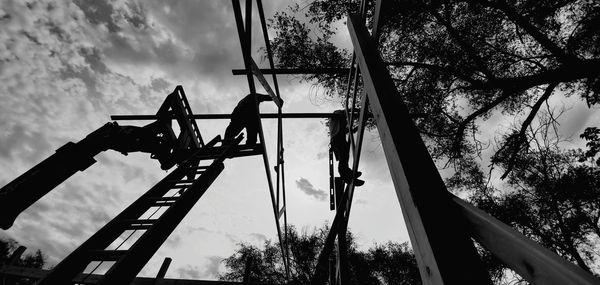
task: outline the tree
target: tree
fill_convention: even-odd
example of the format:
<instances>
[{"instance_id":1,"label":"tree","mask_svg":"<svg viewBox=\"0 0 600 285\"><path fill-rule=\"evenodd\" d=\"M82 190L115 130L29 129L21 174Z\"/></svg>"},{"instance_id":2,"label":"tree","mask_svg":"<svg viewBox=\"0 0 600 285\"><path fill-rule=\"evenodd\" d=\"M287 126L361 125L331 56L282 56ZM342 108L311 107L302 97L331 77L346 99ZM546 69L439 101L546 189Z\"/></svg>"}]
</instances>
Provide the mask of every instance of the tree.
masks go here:
<instances>
[{"instance_id":1,"label":"tree","mask_svg":"<svg viewBox=\"0 0 600 285\"><path fill-rule=\"evenodd\" d=\"M454 162L474 154L479 154L483 147L477 135L477 120L487 118L496 110L508 115L520 115L524 117L520 125L506 135L503 145L508 157L503 178L511 171L519 153L527 147L525 132L535 118L543 103L556 93L578 96L590 106L600 103L600 28L600 6L596 1L582 0L518 0L514 1L496 0L445 0L427 1L399 0L388 1L384 11L386 17L379 40L380 52L417 126L426 139L434 158ZM277 13L269 22L275 33L272 45L278 66L287 68L348 67L350 62L350 52L335 46L331 40L336 31L336 23L345 18L347 12L358 12L358 3L348 0L313 0L303 7L293 5ZM346 75L313 74L302 76L304 80L315 81L324 86L329 96L345 94ZM372 22L371 8L367 14L367 22Z\"/></svg>"},{"instance_id":2,"label":"tree","mask_svg":"<svg viewBox=\"0 0 600 285\"><path fill-rule=\"evenodd\" d=\"M347 238L349 246L348 255L351 277L355 284L420 284L420 276L414 255L406 243L401 244L390 242L383 245L377 245L365 252L357 250L352 234L348 232ZM220 276L220 280L233 281L242 281L246 275L247 281L258 282L264 282L282 284L286 283L286 277L278 244L267 240L264 244L264 248L260 249L254 246L242 243L233 255L224 260L227 269L226 273ZM290 284L309 284L317 263L317 259L329 229L325 226L311 233L304 232L300 233L291 225L288 229L288 241L290 253Z\"/></svg>"},{"instance_id":3,"label":"tree","mask_svg":"<svg viewBox=\"0 0 600 285\"><path fill-rule=\"evenodd\" d=\"M513 162L513 170L509 175L504 187L492 186L488 184L487 177L476 163L466 166L461 174L449 179L447 185L456 191L469 191L469 200L479 208L489 213L555 253L576 264L583 269L596 274L600 273L592 269L599 259L596 249L600 242L600 167L591 160L586 160L588 152L580 149L564 150L560 148L560 142L554 128L555 121L547 113L538 128L530 128L526 134L531 148L521 153ZM495 279L499 281L503 279L503 268L497 260L485 252L484 258L493 270ZM511 155L506 150L500 150L493 159L497 165L506 168Z\"/></svg>"},{"instance_id":4,"label":"tree","mask_svg":"<svg viewBox=\"0 0 600 285\"><path fill-rule=\"evenodd\" d=\"M46 258L44 254L38 249L35 253L31 254L27 254L23 256L13 265L22 267L31 268L42 268L46 262ZM14 240L10 239L5 240L0 238L0 265L5 264L9 259L12 254L19 246L18 242ZM3 284L10 285L23 285L34 284L35 280L24 278L12 277L6 276Z\"/></svg>"}]
</instances>

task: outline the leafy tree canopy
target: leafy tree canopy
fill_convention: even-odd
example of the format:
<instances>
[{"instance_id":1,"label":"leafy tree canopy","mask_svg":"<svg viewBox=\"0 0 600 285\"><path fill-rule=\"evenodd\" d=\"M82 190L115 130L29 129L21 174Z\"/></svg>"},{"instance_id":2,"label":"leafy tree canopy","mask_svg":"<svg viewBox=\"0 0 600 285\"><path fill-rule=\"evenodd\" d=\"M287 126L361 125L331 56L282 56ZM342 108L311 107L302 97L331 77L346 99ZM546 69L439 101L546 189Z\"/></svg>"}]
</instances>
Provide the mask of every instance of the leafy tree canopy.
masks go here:
<instances>
[{"instance_id":1,"label":"leafy tree canopy","mask_svg":"<svg viewBox=\"0 0 600 285\"><path fill-rule=\"evenodd\" d=\"M519 153L528 147L525 132L545 102L557 93L581 98L589 107L600 103L600 38L600 6L597 1L587 0L485 0L481 1L465 0L427 1L399 0L389 1L384 10L385 19L379 40L380 52L416 124L426 139L434 158L455 161L480 152L485 145L479 141L477 120L488 118L495 110L507 115L519 115L523 120L517 127L503 135L502 145L508 155L504 178L512 170ZM338 24L348 13L359 10L355 0L312 0L305 6L293 5L275 14L270 23L276 34L271 44L279 67L293 68L330 67L349 67L352 53L331 43ZM314 80L324 86L329 96L345 95L346 75L321 75L304 75L304 80ZM368 26L372 21L372 8L367 14Z\"/></svg>"},{"instance_id":2,"label":"leafy tree canopy","mask_svg":"<svg viewBox=\"0 0 600 285\"><path fill-rule=\"evenodd\" d=\"M349 246L348 255L351 274L354 284L421 284L418 268L413 252L406 243L395 243L391 242L381 245L376 245L365 252L358 250L352 234L348 232L347 238ZM246 275L247 281L285 284L285 270L283 266L279 244L266 240L262 249L254 246L242 243L233 255L224 260L227 269L227 273L220 275L220 280L233 281L242 281ZM328 231L327 225L311 233L297 231L295 227L291 226L288 229L288 241L290 253L290 263L291 279L289 284L309 284L316 265L319 254Z\"/></svg>"},{"instance_id":3,"label":"leafy tree canopy","mask_svg":"<svg viewBox=\"0 0 600 285\"><path fill-rule=\"evenodd\" d=\"M42 268L46 262L46 258L44 254L39 250L38 250L32 254L27 254L23 256L12 265L29 268ZM14 240L10 239L0 239L0 265L6 264L14 251L19 247L19 243ZM26 278L21 278L6 276L3 280L5 285L23 285L34 284L35 280L33 280Z\"/></svg>"},{"instance_id":4,"label":"leafy tree canopy","mask_svg":"<svg viewBox=\"0 0 600 285\"><path fill-rule=\"evenodd\" d=\"M600 274L596 267L600 257L597 252L597 248L600 243L600 167L585 155L589 152L580 149L566 150L559 148L559 140L552 133L554 128L553 121L547 120L538 127L530 129L526 134L533 147L529 150L521 153L513 162L513 171L509 174L505 184L500 187L490 185L486 176L475 163L463 168L462 174L449 179L447 185L456 190L469 191L469 200L478 207L496 217L547 248L584 269L595 274ZM485 257L499 281L502 277L502 266L489 255ZM496 165L506 168L511 155L501 152L495 158Z\"/></svg>"}]
</instances>

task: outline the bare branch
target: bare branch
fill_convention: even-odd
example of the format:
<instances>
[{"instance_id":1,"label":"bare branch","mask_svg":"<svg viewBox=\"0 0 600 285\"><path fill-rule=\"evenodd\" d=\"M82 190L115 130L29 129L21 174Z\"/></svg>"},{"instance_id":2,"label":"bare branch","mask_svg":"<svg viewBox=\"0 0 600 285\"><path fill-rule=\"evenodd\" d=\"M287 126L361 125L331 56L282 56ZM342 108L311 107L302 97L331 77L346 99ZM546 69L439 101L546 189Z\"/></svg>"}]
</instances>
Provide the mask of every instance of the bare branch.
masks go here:
<instances>
[{"instance_id":1,"label":"bare branch","mask_svg":"<svg viewBox=\"0 0 600 285\"><path fill-rule=\"evenodd\" d=\"M486 113L505 100L515 93L508 92L503 92L501 96L497 97L497 98L481 108L470 114L466 119L462 121L458 128L456 132L455 137L453 148L456 151L460 149L460 144L462 141L463 134L468 124L475 120L479 116Z\"/></svg>"},{"instance_id":2,"label":"bare branch","mask_svg":"<svg viewBox=\"0 0 600 285\"><path fill-rule=\"evenodd\" d=\"M468 76L464 75L453 69L449 67L444 67L432 64L416 62L406 61L395 61L385 63L389 66L397 66L395 67L404 66L410 66L420 68L428 69L442 72L448 74L452 75L458 78L471 83L479 83Z\"/></svg>"},{"instance_id":3,"label":"bare branch","mask_svg":"<svg viewBox=\"0 0 600 285\"><path fill-rule=\"evenodd\" d=\"M434 11L430 11L430 14L436 18L446 29L449 33L452 38L458 43L467 54L475 63L484 74L490 78L494 78L495 77L483 60L476 52L470 44L468 44L464 38L460 36L459 32L453 27L450 22L443 19L439 14Z\"/></svg>"},{"instance_id":4,"label":"bare branch","mask_svg":"<svg viewBox=\"0 0 600 285\"><path fill-rule=\"evenodd\" d=\"M525 133L528 127L531 123L542 105L550 96L558 84L556 82L548 85L544 93L533 106L529 114L523 123L522 122L521 128L517 136L517 142L513 147L511 155L507 164L506 170L500 179L505 179L512 169L513 167L521 145L526 142L526 138Z\"/></svg>"},{"instance_id":5,"label":"bare branch","mask_svg":"<svg viewBox=\"0 0 600 285\"><path fill-rule=\"evenodd\" d=\"M512 77L492 79L485 82L472 84L469 89L478 90L476 89L485 90L497 89L510 90L514 92L526 90L532 87L546 84L550 84L554 82L568 82L579 79L596 77L600 76L600 70L596 67L600 65L600 59L593 59L589 60L585 60L573 65L565 66L531 75L516 77Z\"/></svg>"},{"instance_id":6,"label":"bare branch","mask_svg":"<svg viewBox=\"0 0 600 285\"><path fill-rule=\"evenodd\" d=\"M490 7L497 8L503 12L509 19L522 28L546 49L552 53L558 60L564 64L571 64L576 62L579 60L576 56L567 53L534 26L511 6L503 0L501 0L495 3L486 1L482 2L486 4Z\"/></svg>"}]
</instances>

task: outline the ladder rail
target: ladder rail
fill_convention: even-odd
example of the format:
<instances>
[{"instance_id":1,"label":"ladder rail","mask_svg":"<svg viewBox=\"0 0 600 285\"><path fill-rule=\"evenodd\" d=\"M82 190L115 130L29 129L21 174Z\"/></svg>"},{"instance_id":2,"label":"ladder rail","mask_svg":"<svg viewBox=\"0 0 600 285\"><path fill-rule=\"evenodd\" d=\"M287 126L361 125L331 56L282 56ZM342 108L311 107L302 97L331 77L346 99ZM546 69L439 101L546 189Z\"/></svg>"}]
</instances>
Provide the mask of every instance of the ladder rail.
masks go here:
<instances>
[{"instance_id":1,"label":"ladder rail","mask_svg":"<svg viewBox=\"0 0 600 285\"><path fill-rule=\"evenodd\" d=\"M108 223L68 256L60 263L42 280L38 284L43 285L67 283L84 270L93 259L89 253L103 251L118 238L124 232L129 229L124 221L134 221L141 227L148 226L145 233L126 251L115 251L109 255L115 263L104 276L106 277L98 284L120 284L128 280L133 280L137 274L201 197L224 168L223 161L231 155L231 151L238 145L243 137L239 136L217 157L213 161L209 167L180 195L178 200L171 205L167 209L159 218L152 220L139 219L147 210L156 207L153 202L173 189L170 185L174 185L172 181L180 179L189 173L189 169L194 168L190 163L197 163L193 156L169 174ZM213 146L219 140L214 140L206 146ZM122 254L118 259L116 253Z\"/></svg>"}]
</instances>

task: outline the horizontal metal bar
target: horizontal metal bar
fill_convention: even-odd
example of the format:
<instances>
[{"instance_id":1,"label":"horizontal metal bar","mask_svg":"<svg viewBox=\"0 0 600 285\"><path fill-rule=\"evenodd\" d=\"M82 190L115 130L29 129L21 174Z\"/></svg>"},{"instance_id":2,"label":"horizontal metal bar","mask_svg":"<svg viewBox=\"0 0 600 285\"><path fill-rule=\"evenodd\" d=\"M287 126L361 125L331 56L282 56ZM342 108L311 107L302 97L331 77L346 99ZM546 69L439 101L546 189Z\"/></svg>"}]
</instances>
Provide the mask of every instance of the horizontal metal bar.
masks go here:
<instances>
[{"instance_id":1,"label":"horizontal metal bar","mask_svg":"<svg viewBox=\"0 0 600 285\"><path fill-rule=\"evenodd\" d=\"M453 200L468 223L468 228L473 238L490 251L497 257L521 276L532 284L578 284L583 285L600 284L600 280L577 266L567 261L488 214L455 196Z\"/></svg>"},{"instance_id":2,"label":"horizontal metal bar","mask_svg":"<svg viewBox=\"0 0 600 285\"><path fill-rule=\"evenodd\" d=\"M262 74L344 74L348 73L349 68L279 68L275 69L260 69ZM233 69L232 71L233 75L246 75L247 71L244 69Z\"/></svg>"},{"instance_id":3,"label":"horizontal metal bar","mask_svg":"<svg viewBox=\"0 0 600 285\"><path fill-rule=\"evenodd\" d=\"M241 282L223 281L202 280L180 279L173 279L169 278L156 280L155 278L147 277L136 277L129 285L146 285L150 284L159 285L275 285L277 284L265 283L248 282L246 283ZM5 266L0 269L0 275L4 275L36 279L40 279L48 274L49 270L43 269L32 268L12 266ZM105 276L98 274L80 274L73 279L73 282L79 282L84 283L83 281L85 278L85 284L96 284Z\"/></svg>"},{"instance_id":4,"label":"horizontal metal bar","mask_svg":"<svg viewBox=\"0 0 600 285\"><path fill-rule=\"evenodd\" d=\"M293 118L332 118L338 115L331 113L283 113L282 118L290 119ZM111 120L155 120L158 118L154 115L111 115ZM232 114L195 114L191 117L194 119L230 119ZM276 119L279 115L276 113L264 113L260 115L262 119Z\"/></svg>"}]
</instances>

